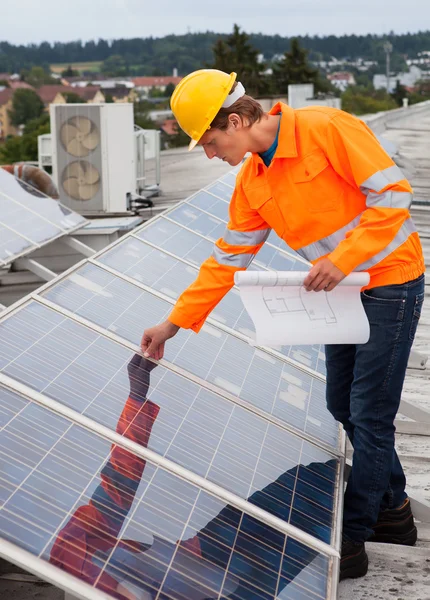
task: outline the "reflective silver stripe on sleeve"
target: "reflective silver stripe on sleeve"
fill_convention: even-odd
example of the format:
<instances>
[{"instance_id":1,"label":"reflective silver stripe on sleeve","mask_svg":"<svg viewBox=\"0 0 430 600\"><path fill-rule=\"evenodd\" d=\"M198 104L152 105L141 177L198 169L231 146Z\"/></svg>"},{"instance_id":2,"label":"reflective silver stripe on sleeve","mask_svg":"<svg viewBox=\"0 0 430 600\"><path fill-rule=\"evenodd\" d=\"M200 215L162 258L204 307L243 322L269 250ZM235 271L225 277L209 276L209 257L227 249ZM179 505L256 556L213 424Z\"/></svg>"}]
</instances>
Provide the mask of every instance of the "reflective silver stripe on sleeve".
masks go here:
<instances>
[{"instance_id":1,"label":"reflective silver stripe on sleeve","mask_svg":"<svg viewBox=\"0 0 430 600\"><path fill-rule=\"evenodd\" d=\"M225 231L223 238L226 243L230 245L237 246L251 246L258 245L265 242L271 232L270 228L260 230L250 231L239 231L231 230L227 228Z\"/></svg>"},{"instance_id":2,"label":"reflective silver stripe on sleeve","mask_svg":"<svg viewBox=\"0 0 430 600\"><path fill-rule=\"evenodd\" d=\"M318 241L296 250L299 255L308 260L312 261L333 251L344 238L347 232L357 226L360 223L361 213L349 223L332 234Z\"/></svg>"},{"instance_id":3,"label":"reflective silver stripe on sleeve","mask_svg":"<svg viewBox=\"0 0 430 600\"><path fill-rule=\"evenodd\" d=\"M366 206L371 207L375 206L395 208L405 208L409 209L411 205L413 198L413 194L406 192L401 192L388 191L378 194L371 192L368 195L366 201Z\"/></svg>"},{"instance_id":4,"label":"reflective silver stripe on sleeve","mask_svg":"<svg viewBox=\"0 0 430 600\"><path fill-rule=\"evenodd\" d=\"M393 240L380 252L365 262L356 267L356 270L364 271L374 266L380 262L404 243L412 233L416 232L416 228L410 218L405 221Z\"/></svg>"},{"instance_id":5,"label":"reflective silver stripe on sleeve","mask_svg":"<svg viewBox=\"0 0 430 600\"><path fill-rule=\"evenodd\" d=\"M215 245L212 255L218 264L241 268L247 268L252 261L255 255L254 253L232 254L226 253L216 246Z\"/></svg>"},{"instance_id":6,"label":"reflective silver stripe on sleeve","mask_svg":"<svg viewBox=\"0 0 430 600\"><path fill-rule=\"evenodd\" d=\"M405 179L404 175L400 168L396 164L381 171L376 172L375 174L370 177L360 185L360 189L365 195L371 190L379 192L388 185Z\"/></svg>"}]
</instances>

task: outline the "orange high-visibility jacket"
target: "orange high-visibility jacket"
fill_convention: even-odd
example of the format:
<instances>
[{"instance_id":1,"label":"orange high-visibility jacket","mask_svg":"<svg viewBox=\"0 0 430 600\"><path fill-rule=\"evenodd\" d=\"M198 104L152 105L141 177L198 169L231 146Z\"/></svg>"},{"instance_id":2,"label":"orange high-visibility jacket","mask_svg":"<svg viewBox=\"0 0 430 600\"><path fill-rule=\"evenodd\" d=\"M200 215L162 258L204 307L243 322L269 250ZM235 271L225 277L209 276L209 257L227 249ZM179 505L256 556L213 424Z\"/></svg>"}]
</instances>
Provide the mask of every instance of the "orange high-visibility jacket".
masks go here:
<instances>
[{"instance_id":1,"label":"orange high-visibility jacket","mask_svg":"<svg viewBox=\"0 0 430 600\"><path fill-rule=\"evenodd\" d=\"M229 209L230 218L224 236L216 242L212 256L202 264L197 279L179 298L168 319L176 325L198 331L209 314L234 284L234 272L247 268L273 229L288 245L313 264L325 256L346 275L354 271L368 271L371 277L368 287L405 283L421 275L425 269L421 244L408 210L412 200L412 189L402 172L387 154L366 124L345 112L331 108L314 106L295 110L279 102L271 109L270 114L282 113L277 151L268 169L258 154L254 154L246 160L237 178Z\"/></svg>"}]
</instances>

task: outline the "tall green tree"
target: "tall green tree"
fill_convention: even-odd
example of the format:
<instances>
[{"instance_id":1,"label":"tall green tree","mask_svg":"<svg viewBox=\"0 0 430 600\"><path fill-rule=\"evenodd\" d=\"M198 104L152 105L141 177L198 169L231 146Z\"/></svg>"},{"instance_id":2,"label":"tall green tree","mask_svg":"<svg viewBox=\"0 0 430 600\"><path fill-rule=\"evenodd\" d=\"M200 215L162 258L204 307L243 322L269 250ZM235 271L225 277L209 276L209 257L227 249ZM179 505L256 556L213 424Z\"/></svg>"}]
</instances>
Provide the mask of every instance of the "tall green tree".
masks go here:
<instances>
[{"instance_id":1,"label":"tall green tree","mask_svg":"<svg viewBox=\"0 0 430 600\"><path fill-rule=\"evenodd\" d=\"M399 80L396 81L396 86L391 96L397 104L399 107L403 106L403 99L408 97L408 92L406 88L401 84Z\"/></svg>"},{"instance_id":2,"label":"tall green tree","mask_svg":"<svg viewBox=\"0 0 430 600\"><path fill-rule=\"evenodd\" d=\"M349 86L342 95L342 109L356 115L361 115L394 109L398 107L398 106L392 97L384 90L377 90L369 91L369 89L361 86Z\"/></svg>"},{"instance_id":3,"label":"tall green tree","mask_svg":"<svg viewBox=\"0 0 430 600\"><path fill-rule=\"evenodd\" d=\"M73 92L64 92L62 93L67 103L86 103L86 100L82 99L77 93Z\"/></svg>"},{"instance_id":4,"label":"tall green tree","mask_svg":"<svg viewBox=\"0 0 430 600\"><path fill-rule=\"evenodd\" d=\"M154 121L150 118L149 113L152 107L150 103L144 100L133 103L134 115L134 123L138 126L144 129L153 129L158 128Z\"/></svg>"},{"instance_id":5,"label":"tall green tree","mask_svg":"<svg viewBox=\"0 0 430 600\"><path fill-rule=\"evenodd\" d=\"M79 76L79 72L78 70L74 70L70 64L66 69L62 71L61 75L64 77L75 77Z\"/></svg>"},{"instance_id":6,"label":"tall green tree","mask_svg":"<svg viewBox=\"0 0 430 600\"><path fill-rule=\"evenodd\" d=\"M128 74L128 68L127 63L125 59L122 55L116 54L106 59L101 66L101 70L105 75L114 77L115 76L124 76Z\"/></svg>"},{"instance_id":7,"label":"tall green tree","mask_svg":"<svg viewBox=\"0 0 430 600\"><path fill-rule=\"evenodd\" d=\"M220 38L215 44L213 48L214 60L212 67L229 73L233 71L237 73L237 80L243 84L248 94L256 96L268 93L269 89L269 83L267 78L264 74L265 66L258 58L260 52L250 44L250 35L240 31L239 25L234 24L233 33L224 41Z\"/></svg>"},{"instance_id":8,"label":"tall green tree","mask_svg":"<svg viewBox=\"0 0 430 600\"><path fill-rule=\"evenodd\" d=\"M38 157L38 135L50 133L50 119L48 114L45 113L40 117L29 121L25 126L22 136L14 136L7 140L4 145L0 146L0 164L11 164L23 161L35 161Z\"/></svg>"},{"instance_id":9,"label":"tall green tree","mask_svg":"<svg viewBox=\"0 0 430 600\"><path fill-rule=\"evenodd\" d=\"M12 100L12 108L9 112L11 123L15 126L25 125L30 120L40 117L44 111L44 104L36 92L30 89L22 88L18 88L14 93Z\"/></svg>"},{"instance_id":10,"label":"tall green tree","mask_svg":"<svg viewBox=\"0 0 430 600\"><path fill-rule=\"evenodd\" d=\"M308 61L308 51L301 47L297 38L292 38L290 50L286 52L283 57L279 62L274 64L273 71L273 85L275 93L287 94L288 90L288 85L295 84L314 84L314 92L327 91L322 89L321 77L318 70L312 67Z\"/></svg>"},{"instance_id":11,"label":"tall green tree","mask_svg":"<svg viewBox=\"0 0 430 600\"><path fill-rule=\"evenodd\" d=\"M174 92L175 86L173 83L169 83L166 87L164 92L164 96L170 98Z\"/></svg>"},{"instance_id":12,"label":"tall green tree","mask_svg":"<svg viewBox=\"0 0 430 600\"><path fill-rule=\"evenodd\" d=\"M21 73L21 79L25 81L34 87L38 88L46 84L54 84L59 83L55 79L51 77L50 73L41 66L34 66L29 70L24 69Z\"/></svg>"}]
</instances>

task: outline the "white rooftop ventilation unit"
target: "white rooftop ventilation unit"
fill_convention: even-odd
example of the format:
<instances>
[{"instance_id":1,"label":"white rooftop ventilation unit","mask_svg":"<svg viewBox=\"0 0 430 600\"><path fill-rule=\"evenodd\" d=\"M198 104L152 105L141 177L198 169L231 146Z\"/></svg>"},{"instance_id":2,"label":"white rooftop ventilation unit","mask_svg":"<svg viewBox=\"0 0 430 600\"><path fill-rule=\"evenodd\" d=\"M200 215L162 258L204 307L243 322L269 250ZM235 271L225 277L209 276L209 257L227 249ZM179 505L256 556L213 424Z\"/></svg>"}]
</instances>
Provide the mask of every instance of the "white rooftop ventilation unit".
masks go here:
<instances>
[{"instance_id":1,"label":"white rooftop ventilation unit","mask_svg":"<svg viewBox=\"0 0 430 600\"><path fill-rule=\"evenodd\" d=\"M131 200L136 191L135 158L135 147L133 123L133 104L51 104L50 108L51 122L53 178L58 188L61 202L73 210L86 215L121 214L129 211Z\"/></svg>"}]
</instances>

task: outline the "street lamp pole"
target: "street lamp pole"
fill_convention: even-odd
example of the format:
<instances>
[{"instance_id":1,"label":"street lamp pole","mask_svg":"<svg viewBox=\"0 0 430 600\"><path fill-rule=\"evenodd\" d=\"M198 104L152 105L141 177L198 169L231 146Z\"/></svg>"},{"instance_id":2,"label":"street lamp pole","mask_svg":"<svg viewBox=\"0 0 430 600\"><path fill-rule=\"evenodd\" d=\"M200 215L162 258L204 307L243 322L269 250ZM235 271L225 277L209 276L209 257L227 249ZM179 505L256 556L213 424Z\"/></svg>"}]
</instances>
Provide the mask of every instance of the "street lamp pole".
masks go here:
<instances>
[{"instance_id":1,"label":"street lamp pole","mask_svg":"<svg viewBox=\"0 0 430 600\"><path fill-rule=\"evenodd\" d=\"M387 93L389 93L390 87L390 53L392 52L393 48L392 44L388 41L385 41L383 47L386 54L386 81Z\"/></svg>"}]
</instances>

